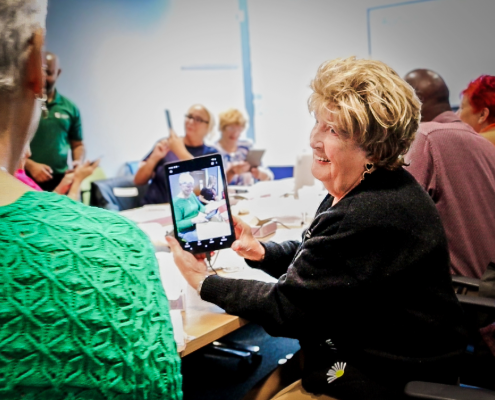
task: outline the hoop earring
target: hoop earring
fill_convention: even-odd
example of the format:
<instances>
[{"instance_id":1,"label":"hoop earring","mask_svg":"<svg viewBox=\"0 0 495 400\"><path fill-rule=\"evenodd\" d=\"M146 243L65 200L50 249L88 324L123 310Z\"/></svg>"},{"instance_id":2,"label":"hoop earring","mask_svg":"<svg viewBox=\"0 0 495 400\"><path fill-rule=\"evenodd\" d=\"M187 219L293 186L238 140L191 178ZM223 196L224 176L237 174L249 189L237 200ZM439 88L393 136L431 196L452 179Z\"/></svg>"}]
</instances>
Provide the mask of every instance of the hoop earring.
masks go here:
<instances>
[{"instance_id":1,"label":"hoop earring","mask_svg":"<svg viewBox=\"0 0 495 400\"><path fill-rule=\"evenodd\" d=\"M374 170L374 163L367 163L364 165L365 171L363 173L361 181L363 181L365 178L366 174L371 174Z\"/></svg>"}]
</instances>

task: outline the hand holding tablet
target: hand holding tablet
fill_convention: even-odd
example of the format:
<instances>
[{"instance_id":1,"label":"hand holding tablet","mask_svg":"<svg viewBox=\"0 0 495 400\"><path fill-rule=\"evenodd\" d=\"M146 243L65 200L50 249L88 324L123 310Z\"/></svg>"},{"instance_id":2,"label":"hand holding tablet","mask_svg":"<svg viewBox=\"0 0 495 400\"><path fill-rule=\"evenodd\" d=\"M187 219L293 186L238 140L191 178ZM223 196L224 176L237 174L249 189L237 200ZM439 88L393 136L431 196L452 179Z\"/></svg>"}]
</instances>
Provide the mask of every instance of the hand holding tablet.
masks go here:
<instances>
[{"instance_id":1,"label":"hand holding tablet","mask_svg":"<svg viewBox=\"0 0 495 400\"><path fill-rule=\"evenodd\" d=\"M234 230L229 201L222 159L220 154L214 154L189 160L170 163L165 166L165 176L170 197L175 235L180 245L184 250L194 253L204 253L230 247L235 240ZM200 192L207 182L213 182L213 188L220 201L216 201L212 204L203 205L198 198Z\"/></svg>"}]
</instances>

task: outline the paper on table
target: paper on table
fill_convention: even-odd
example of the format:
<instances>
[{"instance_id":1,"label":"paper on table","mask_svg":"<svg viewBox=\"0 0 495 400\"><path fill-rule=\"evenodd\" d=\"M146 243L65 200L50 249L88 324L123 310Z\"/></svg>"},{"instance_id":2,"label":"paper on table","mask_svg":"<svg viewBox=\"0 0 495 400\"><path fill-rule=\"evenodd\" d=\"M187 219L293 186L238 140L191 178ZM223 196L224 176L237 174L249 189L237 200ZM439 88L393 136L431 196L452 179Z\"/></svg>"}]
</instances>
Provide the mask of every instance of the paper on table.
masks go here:
<instances>
[{"instance_id":1,"label":"paper on table","mask_svg":"<svg viewBox=\"0 0 495 400\"><path fill-rule=\"evenodd\" d=\"M164 246L168 247L168 244L165 239L165 236L168 230L168 226L163 226L158 223L154 222L148 223L139 223L138 226L148 237L152 243L156 246Z\"/></svg>"},{"instance_id":2,"label":"paper on table","mask_svg":"<svg viewBox=\"0 0 495 400\"><path fill-rule=\"evenodd\" d=\"M158 261L161 280L164 289L168 299L171 300L176 300L184 293L187 287L187 283L178 269L174 262L172 253L158 252L155 255Z\"/></svg>"},{"instance_id":3,"label":"paper on table","mask_svg":"<svg viewBox=\"0 0 495 400\"><path fill-rule=\"evenodd\" d=\"M167 225L172 224L172 219L170 205L166 204L164 205L160 205L148 207L149 206L130 210L126 210L119 213L121 215L137 223L149 222L154 221L161 223L163 225Z\"/></svg>"},{"instance_id":4,"label":"paper on table","mask_svg":"<svg viewBox=\"0 0 495 400\"><path fill-rule=\"evenodd\" d=\"M250 214L262 221L276 218L279 221L283 223L296 224L300 224L302 220L302 216L301 203L293 198L283 198L270 197L266 198L261 198L249 203L249 208Z\"/></svg>"},{"instance_id":5,"label":"paper on table","mask_svg":"<svg viewBox=\"0 0 495 400\"><path fill-rule=\"evenodd\" d=\"M214 201L209 203L205 205L205 211L207 214L217 209L223 205L225 204L225 200L222 200L218 201Z\"/></svg>"},{"instance_id":6,"label":"paper on table","mask_svg":"<svg viewBox=\"0 0 495 400\"><path fill-rule=\"evenodd\" d=\"M213 268L218 269L235 270L239 270L248 267L244 259L238 255L232 249L228 248L227 249L223 249L218 252L218 255L214 265L213 264ZM215 258L212 259L215 260Z\"/></svg>"},{"instance_id":7,"label":"paper on table","mask_svg":"<svg viewBox=\"0 0 495 400\"><path fill-rule=\"evenodd\" d=\"M178 348L178 351L182 351L185 344L185 334L184 330L183 325L182 315L180 310L170 310L170 315L174 333L174 338Z\"/></svg>"}]
</instances>

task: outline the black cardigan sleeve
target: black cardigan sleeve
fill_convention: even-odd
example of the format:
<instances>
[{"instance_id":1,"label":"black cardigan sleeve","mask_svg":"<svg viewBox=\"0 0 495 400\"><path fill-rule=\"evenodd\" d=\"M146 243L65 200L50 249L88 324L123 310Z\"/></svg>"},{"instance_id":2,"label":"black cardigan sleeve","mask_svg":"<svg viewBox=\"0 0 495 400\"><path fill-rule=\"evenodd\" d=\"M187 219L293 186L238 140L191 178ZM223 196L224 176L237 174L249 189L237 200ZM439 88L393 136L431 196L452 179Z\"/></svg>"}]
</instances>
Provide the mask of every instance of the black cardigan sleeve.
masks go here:
<instances>
[{"instance_id":1,"label":"black cardigan sleeve","mask_svg":"<svg viewBox=\"0 0 495 400\"><path fill-rule=\"evenodd\" d=\"M251 261L246 259L245 261L250 267L262 270L271 276L278 279L284 274L285 274L295 255L301 243L297 241L287 241L280 244L273 242L261 243L265 250L265 258L260 262Z\"/></svg>"},{"instance_id":2,"label":"black cardigan sleeve","mask_svg":"<svg viewBox=\"0 0 495 400\"><path fill-rule=\"evenodd\" d=\"M329 257L340 244L335 238L343 214L334 212L329 216L320 216L312 223L312 237L306 238L298 252L298 242L286 242L280 245L274 244L264 245L267 251L263 262L258 266L273 275L284 269L286 273L281 276L276 284L249 280L238 280L215 276L210 276L204 281L201 291L202 299L216 304L223 308L226 312L246 318L263 326L271 335L298 338L307 330L309 321L314 321L312 315L321 304L313 302L323 292L328 296L330 286L347 286L349 277L342 276L343 265L332 270L321 266L336 265L343 263L342 259L337 256ZM287 269L288 259L290 264Z\"/></svg>"}]
</instances>

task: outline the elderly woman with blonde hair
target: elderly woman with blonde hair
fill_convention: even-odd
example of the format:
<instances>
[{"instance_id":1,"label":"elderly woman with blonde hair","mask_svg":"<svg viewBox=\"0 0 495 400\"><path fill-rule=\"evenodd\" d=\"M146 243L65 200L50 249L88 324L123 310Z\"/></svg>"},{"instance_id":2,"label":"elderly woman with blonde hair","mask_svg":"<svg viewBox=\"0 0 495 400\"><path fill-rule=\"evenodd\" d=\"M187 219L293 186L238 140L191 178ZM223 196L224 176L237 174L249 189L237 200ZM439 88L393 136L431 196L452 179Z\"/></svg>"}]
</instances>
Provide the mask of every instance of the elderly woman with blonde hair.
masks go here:
<instances>
[{"instance_id":1,"label":"elderly woman with blonde hair","mask_svg":"<svg viewBox=\"0 0 495 400\"><path fill-rule=\"evenodd\" d=\"M114 213L83 205L58 194L33 190L13 176L26 147L36 131L46 97L43 93L42 53L47 0L1 0L0 5L0 191L0 290L0 398L13 400L92 399L163 399L178 400L182 398L180 364L169 313L169 307L160 279L153 247L144 233L128 220Z\"/></svg>"},{"instance_id":2,"label":"elderly woman with blonde hair","mask_svg":"<svg viewBox=\"0 0 495 400\"><path fill-rule=\"evenodd\" d=\"M461 324L462 314L451 285L447 241L437 210L428 195L404 168L403 156L408 150L419 124L420 104L412 88L382 62L349 58L323 62L312 82L309 106L316 119L310 138L313 155L312 174L323 183L328 192L309 227L298 241L260 243L253 237L249 226L239 220L235 223L237 240L231 247L253 267L261 269L279 280L275 284L208 275L204 262L183 251L174 239L169 239L176 262L189 284L198 290L202 299L217 304L228 312L258 323L272 335L299 339L304 361L302 382L296 382L274 398L281 399L318 398L395 400L404 398L403 389L407 382L417 380L456 384L460 357L465 347L465 333Z\"/></svg>"},{"instance_id":3,"label":"elderly woman with blonde hair","mask_svg":"<svg viewBox=\"0 0 495 400\"><path fill-rule=\"evenodd\" d=\"M221 134L221 138L215 145L218 152L222 155L225 167L227 182L232 185L251 185L257 180L265 181L273 179L273 174L268 168L260 167L252 167L245 161L249 152L253 145L251 141L246 139L240 139L242 133L246 127L247 121L243 114L237 109L231 108L219 114L219 127Z\"/></svg>"}]
</instances>

